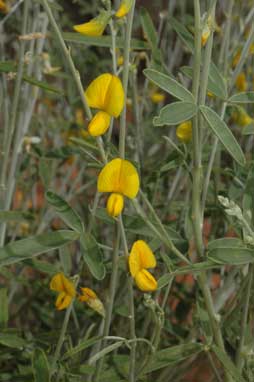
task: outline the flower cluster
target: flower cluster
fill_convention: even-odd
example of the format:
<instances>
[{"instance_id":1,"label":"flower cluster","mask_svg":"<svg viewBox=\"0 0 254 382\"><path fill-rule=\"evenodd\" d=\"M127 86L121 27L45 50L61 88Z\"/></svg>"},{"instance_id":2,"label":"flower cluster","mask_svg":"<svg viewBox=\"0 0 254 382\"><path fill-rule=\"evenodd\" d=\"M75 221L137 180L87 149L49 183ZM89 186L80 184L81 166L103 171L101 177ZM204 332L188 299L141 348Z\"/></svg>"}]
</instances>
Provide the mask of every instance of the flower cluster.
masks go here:
<instances>
[{"instance_id":1,"label":"flower cluster","mask_svg":"<svg viewBox=\"0 0 254 382\"><path fill-rule=\"evenodd\" d=\"M72 28L76 31L87 36L101 36L104 32L104 31L112 16L110 11L102 10L99 15L92 19L88 22L78 25L76 25ZM131 8L133 1L134 0L123 0L120 5L119 8L114 14L117 18L121 18L127 15L129 12Z\"/></svg>"},{"instance_id":2,"label":"flower cluster","mask_svg":"<svg viewBox=\"0 0 254 382\"><path fill-rule=\"evenodd\" d=\"M101 301L97 296L94 291L89 288L81 288L81 294L76 293L76 288L74 283L62 273L56 273L51 280L50 285L50 289L56 292L58 292L58 296L56 300L55 305L57 310L62 310L67 308L73 301L77 296L79 301L86 302L88 306L103 316L105 315L104 307Z\"/></svg>"}]
</instances>

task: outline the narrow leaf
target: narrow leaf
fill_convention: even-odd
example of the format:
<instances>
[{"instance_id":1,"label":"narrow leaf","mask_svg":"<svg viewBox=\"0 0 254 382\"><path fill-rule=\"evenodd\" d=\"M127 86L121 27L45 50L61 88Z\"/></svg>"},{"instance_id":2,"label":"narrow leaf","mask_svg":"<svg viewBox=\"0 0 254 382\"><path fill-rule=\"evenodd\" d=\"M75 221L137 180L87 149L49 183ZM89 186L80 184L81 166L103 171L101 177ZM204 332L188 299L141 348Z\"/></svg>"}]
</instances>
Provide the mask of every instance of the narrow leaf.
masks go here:
<instances>
[{"instance_id":1,"label":"narrow leaf","mask_svg":"<svg viewBox=\"0 0 254 382\"><path fill-rule=\"evenodd\" d=\"M238 103L243 104L250 103L254 103L254 92L243 92L234 95L229 98L228 102L233 103Z\"/></svg>"},{"instance_id":2,"label":"narrow leaf","mask_svg":"<svg viewBox=\"0 0 254 382\"><path fill-rule=\"evenodd\" d=\"M247 382L245 378L242 377L240 373L226 353L221 351L216 345L212 345L212 349L222 364L225 368L235 380L235 381L240 382Z\"/></svg>"},{"instance_id":3,"label":"narrow leaf","mask_svg":"<svg viewBox=\"0 0 254 382\"><path fill-rule=\"evenodd\" d=\"M0 211L0 222L20 221L22 221L26 220L30 221L34 220L34 216L33 214L29 212L19 211Z\"/></svg>"},{"instance_id":4,"label":"narrow leaf","mask_svg":"<svg viewBox=\"0 0 254 382\"><path fill-rule=\"evenodd\" d=\"M46 198L49 204L52 206L59 216L69 227L78 232L80 232L84 231L84 227L82 221L80 217L76 212L63 198L56 194L50 191L46 191Z\"/></svg>"},{"instance_id":5,"label":"narrow leaf","mask_svg":"<svg viewBox=\"0 0 254 382\"><path fill-rule=\"evenodd\" d=\"M103 263L103 259L101 251L94 237L90 234L84 232L84 233L81 234L80 239L81 249L83 258L93 276L97 279L100 280L104 278L105 274L105 267Z\"/></svg>"},{"instance_id":6,"label":"narrow leaf","mask_svg":"<svg viewBox=\"0 0 254 382\"><path fill-rule=\"evenodd\" d=\"M157 71L153 69L145 69L143 72L147 78L164 90L175 97L183 101L188 102L194 103L194 99L191 93L184 86L179 83L173 78L169 76Z\"/></svg>"},{"instance_id":7,"label":"narrow leaf","mask_svg":"<svg viewBox=\"0 0 254 382\"><path fill-rule=\"evenodd\" d=\"M32 364L34 376L34 381L37 382L49 382L50 380L50 371L48 361L46 355L42 349L38 348L37 347L34 351L32 359Z\"/></svg>"},{"instance_id":8,"label":"narrow leaf","mask_svg":"<svg viewBox=\"0 0 254 382\"><path fill-rule=\"evenodd\" d=\"M192 118L197 112L197 108L195 104L194 103L186 102L177 102L167 105L160 110L160 112L159 116L154 118L153 122L155 126L172 125L176 125Z\"/></svg>"},{"instance_id":9,"label":"narrow leaf","mask_svg":"<svg viewBox=\"0 0 254 382\"><path fill-rule=\"evenodd\" d=\"M64 40L70 42L83 44L92 46L96 46L108 48L112 48L112 40L111 36L102 36L98 37L81 35L81 34L69 32L64 32L63 35ZM131 42L131 49L134 50L145 50L149 49L149 45L145 42L141 40L136 39L132 39ZM116 38L116 47L119 48L123 48L125 43L124 39L120 38Z\"/></svg>"},{"instance_id":10,"label":"narrow leaf","mask_svg":"<svg viewBox=\"0 0 254 382\"><path fill-rule=\"evenodd\" d=\"M67 230L61 230L53 232L47 233L12 242L1 248L0 249L0 266L10 265L14 263L19 262L25 259L31 258L58 248L79 238L79 234L75 232Z\"/></svg>"},{"instance_id":11,"label":"narrow leaf","mask_svg":"<svg viewBox=\"0 0 254 382\"><path fill-rule=\"evenodd\" d=\"M241 166L245 166L245 158L241 148L238 143L234 136L224 121L220 118L218 114L208 107L206 106L200 106L200 109L204 118L213 132L218 138L222 144L231 155Z\"/></svg>"},{"instance_id":12,"label":"narrow leaf","mask_svg":"<svg viewBox=\"0 0 254 382\"><path fill-rule=\"evenodd\" d=\"M62 356L62 360L73 357L74 356L80 352L91 346L99 341L103 337L100 337L96 336L98 337L93 337L89 339L81 340L78 345L69 350Z\"/></svg>"},{"instance_id":13,"label":"narrow leaf","mask_svg":"<svg viewBox=\"0 0 254 382\"><path fill-rule=\"evenodd\" d=\"M117 342L112 344L108 346L102 350L97 353L88 360L89 364L93 364L94 363L102 357L103 357L107 354L115 350L121 346L123 345L124 341L119 341Z\"/></svg>"},{"instance_id":14,"label":"narrow leaf","mask_svg":"<svg viewBox=\"0 0 254 382\"><path fill-rule=\"evenodd\" d=\"M0 288L0 327L3 328L7 327L8 321L8 299L7 288Z\"/></svg>"},{"instance_id":15,"label":"narrow leaf","mask_svg":"<svg viewBox=\"0 0 254 382\"><path fill-rule=\"evenodd\" d=\"M26 346L26 341L19 337L15 334L9 333L0 333L0 344L4 346L12 348L21 349Z\"/></svg>"},{"instance_id":16,"label":"narrow leaf","mask_svg":"<svg viewBox=\"0 0 254 382\"><path fill-rule=\"evenodd\" d=\"M158 42L158 38L156 30L152 20L151 17L146 9L142 7L140 11L141 22L143 29L145 35L152 49L156 49L157 47Z\"/></svg>"},{"instance_id":17,"label":"narrow leaf","mask_svg":"<svg viewBox=\"0 0 254 382\"><path fill-rule=\"evenodd\" d=\"M193 36L187 29L184 25L174 18L173 17L169 17L169 24L175 31L184 44L188 47L190 51L193 51L194 49L194 40Z\"/></svg>"}]
</instances>

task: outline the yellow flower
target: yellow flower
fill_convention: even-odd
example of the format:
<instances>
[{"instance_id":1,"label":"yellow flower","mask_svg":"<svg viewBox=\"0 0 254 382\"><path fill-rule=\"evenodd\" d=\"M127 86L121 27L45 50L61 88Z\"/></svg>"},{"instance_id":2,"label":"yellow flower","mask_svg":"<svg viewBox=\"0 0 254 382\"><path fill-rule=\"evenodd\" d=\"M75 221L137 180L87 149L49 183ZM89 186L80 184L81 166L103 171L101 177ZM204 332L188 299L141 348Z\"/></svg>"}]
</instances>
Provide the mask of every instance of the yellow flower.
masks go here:
<instances>
[{"instance_id":1,"label":"yellow flower","mask_svg":"<svg viewBox=\"0 0 254 382\"><path fill-rule=\"evenodd\" d=\"M141 240L137 240L133 245L129 257L129 267L131 275L134 279L139 289L145 292L157 290L157 282L150 272L146 268L156 268L156 260L154 255L152 251L145 241Z\"/></svg>"},{"instance_id":2,"label":"yellow flower","mask_svg":"<svg viewBox=\"0 0 254 382\"><path fill-rule=\"evenodd\" d=\"M3 13L8 13L9 11L9 7L4 0L0 0L0 12Z\"/></svg>"},{"instance_id":3,"label":"yellow flower","mask_svg":"<svg viewBox=\"0 0 254 382\"><path fill-rule=\"evenodd\" d=\"M184 141L182 142L188 143L192 138L192 122L190 121L186 121L188 122L184 122L179 125L178 126L176 130L176 134L179 140Z\"/></svg>"},{"instance_id":4,"label":"yellow flower","mask_svg":"<svg viewBox=\"0 0 254 382\"><path fill-rule=\"evenodd\" d=\"M123 208L124 204L123 195L131 199L135 198L139 190L140 183L138 174L136 169L129 161L119 158L114 159L104 166L99 175L97 184L97 188L99 192L106 192L113 193L109 198L107 205L107 209L109 214L113 216L118 216L121 212Z\"/></svg>"},{"instance_id":5,"label":"yellow flower","mask_svg":"<svg viewBox=\"0 0 254 382\"><path fill-rule=\"evenodd\" d=\"M117 59L117 64L118 66L122 66L124 62L124 58L123 55L120 55Z\"/></svg>"},{"instance_id":6,"label":"yellow flower","mask_svg":"<svg viewBox=\"0 0 254 382\"><path fill-rule=\"evenodd\" d=\"M241 72L238 76L236 80L236 88L240 91L246 91L247 87L247 83L245 73L243 72Z\"/></svg>"},{"instance_id":7,"label":"yellow flower","mask_svg":"<svg viewBox=\"0 0 254 382\"><path fill-rule=\"evenodd\" d=\"M79 301L87 303L87 304L90 308L94 310L104 317L105 315L105 310L103 304L96 294L92 289L85 287L86 288L81 288L81 290L82 294L78 297Z\"/></svg>"},{"instance_id":8,"label":"yellow flower","mask_svg":"<svg viewBox=\"0 0 254 382\"><path fill-rule=\"evenodd\" d=\"M109 197L107 203L107 211L110 216L115 217L119 215L122 211L124 206L124 199L123 195L116 193L111 193Z\"/></svg>"},{"instance_id":9,"label":"yellow flower","mask_svg":"<svg viewBox=\"0 0 254 382\"><path fill-rule=\"evenodd\" d=\"M102 11L98 16L89 21L89 22L78 25L76 25L73 27L76 32L89 36L101 36L103 33L107 25L110 18L110 14L106 11Z\"/></svg>"},{"instance_id":10,"label":"yellow flower","mask_svg":"<svg viewBox=\"0 0 254 382\"><path fill-rule=\"evenodd\" d=\"M124 92L122 84L118 77L109 73L106 73L99 76L94 80L91 83L88 87L85 92L85 96L87 100L88 104L91 108L99 109L101 112L97 113L89 124L88 129L91 135L98 136L106 132L109 126L110 122L110 116L117 118L123 110L124 104Z\"/></svg>"},{"instance_id":11,"label":"yellow flower","mask_svg":"<svg viewBox=\"0 0 254 382\"><path fill-rule=\"evenodd\" d=\"M164 93L157 91L153 91L155 92L151 93L150 98L153 103L158 104L162 102L164 102L165 98L165 94L162 94Z\"/></svg>"},{"instance_id":12,"label":"yellow flower","mask_svg":"<svg viewBox=\"0 0 254 382\"><path fill-rule=\"evenodd\" d=\"M76 294L75 287L72 281L65 277L66 276L62 273L57 273L51 280L50 284L50 288L51 290L59 292L55 305L57 309L57 310L61 310L65 309L70 305Z\"/></svg>"},{"instance_id":13,"label":"yellow flower","mask_svg":"<svg viewBox=\"0 0 254 382\"><path fill-rule=\"evenodd\" d=\"M121 18L128 14L132 6L133 0L123 0L121 3L119 8L115 14L116 17Z\"/></svg>"}]
</instances>

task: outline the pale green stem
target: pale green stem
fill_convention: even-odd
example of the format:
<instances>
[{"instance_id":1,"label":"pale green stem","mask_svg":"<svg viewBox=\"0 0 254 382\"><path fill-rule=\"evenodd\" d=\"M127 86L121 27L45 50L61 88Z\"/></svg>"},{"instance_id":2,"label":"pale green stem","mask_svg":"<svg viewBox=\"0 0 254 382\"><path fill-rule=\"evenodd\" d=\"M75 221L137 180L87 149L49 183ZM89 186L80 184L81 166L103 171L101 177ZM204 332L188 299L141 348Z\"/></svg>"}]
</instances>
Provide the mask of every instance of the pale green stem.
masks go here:
<instances>
[{"instance_id":1,"label":"pale green stem","mask_svg":"<svg viewBox=\"0 0 254 382\"><path fill-rule=\"evenodd\" d=\"M49 8L48 0L42 0L43 6L49 18L49 20L53 29L59 45L61 49L69 68L74 80L86 114L89 121L92 119L92 113L84 94L84 91L80 77L80 75L75 66L71 56L70 51L67 47L65 43L61 32L56 22L50 7ZM108 162L107 161L101 137L97 137L96 139L99 150L104 163Z\"/></svg>"},{"instance_id":2,"label":"pale green stem","mask_svg":"<svg viewBox=\"0 0 254 382\"><path fill-rule=\"evenodd\" d=\"M0 198L4 201L4 208L5 210L6 188L6 180L8 163L10 158L10 151L16 124L18 111L18 107L21 93L21 85L24 66L25 43L24 39L20 41L19 58L18 69L15 84L13 100L11 113L9 130L4 154L3 164L1 172L1 185L0 189L3 193L3 197ZM22 20L22 29L21 31L22 35L27 33L27 25L30 0L25 0L24 4L24 8ZM6 225L4 222L1 226L0 237L0 247L4 244L5 231Z\"/></svg>"},{"instance_id":3,"label":"pale green stem","mask_svg":"<svg viewBox=\"0 0 254 382\"><path fill-rule=\"evenodd\" d=\"M51 366L51 375L53 375L54 374L56 365L59 358L63 343L64 343L66 331L68 326L70 316L72 309L73 301L68 307L65 313L64 321L62 326L56 349L54 354Z\"/></svg>"},{"instance_id":4,"label":"pale green stem","mask_svg":"<svg viewBox=\"0 0 254 382\"><path fill-rule=\"evenodd\" d=\"M201 185L201 171L202 167L201 156L201 146L200 137L199 118L197 114L193 119L193 178L192 201L192 216L195 241L198 255L201 259L203 252L202 227L200 197ZM200 71L201 67L201 30L200 7L199 0L194 0L195 26L195 37L194 41L195 45L194 50L194 56L193 79L192 90L194 98L198 107L199 103ZM224 343L219 324L216 318L211 292L208 285L206 274L207 273L203 272L198 276L198 281L204 297L205 303L216 344L225 353ZM231 382L231 378L225 369L226 380ZM201 92L202 94L203 102L206 94L206 89ZM204 73L204 80L207 75L209 68ZM212 53L208 49L207 47L208 53ZM207 54L207 60L209 58Z\"/></svg>"},{"instance_id":5,"label":"pale green stem","mask_svg":"<svg viewBox=\"0 0 254 382\"><path fill-rule=\"evenodd\" d=\"M119 256L120 234L121 234L119 224L117 226L116 240L112 258L112 270L110 282L109 294L109 298L106 307L106 315L103 328L103 339L109 335L111 321L114 301L117 285L118 264ZM101 357L96 367L96 371L93 380L95 382L97 382L101 372L103 365L104 361L104 357ZM102 346L102 342L101 341L98 351L100 351Z\"/></svg>"},{"instance_id":6,"label":"pale green stem","mask_svg":"<svg viewBox=\"0 0 254 382\"><path fill-rule=\"evenodd\" d=\"M134 303L133 286L133 282L131 276L129 275L127 280L129 297L129 308L130 330L130 339L134 341L132 342L131 343L130 360L129 373L129 382L135 382L136 378L135 377L135 368L136 348L136 344L135 321L135 310ZM128 272L128 260L129 256L128 247L125 231L122 219L122 215L120 215L119 218L119 222L118 222L121 233L125 255L126 261L126 266Z\"/></svg>"},{"instance_id":7,"label":"pale green stem","mask_svg":"<svg viewBox=\"0 0 254 382\"><path fill-rule=\"evenodd\" d=\"M243 311L242 315L241 326L240 339L237 351L236 360L236 366L240 373L241 373L244 365L244 361L243 352L245 343L246 335L246 330L248 319L249 306L251 293L253 278L253 274L254 270L253 265L252 263L249 267L248 277L249 277L247 288L245 296Z\"/></svg>"},{"instance_id":8,"label":"pale green stem","mask_svg":"<svg viewBox=\"0 0 254 382\"><path fill-rule=\"evenodd\" d=\"M125 99L124 107L120 117L120 127L119 148L119 153L121 158L125 158L125 149L126 127L126 103L128 90L129 68L130 51L131 41L131 37L133 21L135 8L135 0L134 0L130 11L128 14L127 19L126 32L124 37L125 41L124 48L124 53L123 76L123 87L124 91Z\"/></svg>"}]
</instances>

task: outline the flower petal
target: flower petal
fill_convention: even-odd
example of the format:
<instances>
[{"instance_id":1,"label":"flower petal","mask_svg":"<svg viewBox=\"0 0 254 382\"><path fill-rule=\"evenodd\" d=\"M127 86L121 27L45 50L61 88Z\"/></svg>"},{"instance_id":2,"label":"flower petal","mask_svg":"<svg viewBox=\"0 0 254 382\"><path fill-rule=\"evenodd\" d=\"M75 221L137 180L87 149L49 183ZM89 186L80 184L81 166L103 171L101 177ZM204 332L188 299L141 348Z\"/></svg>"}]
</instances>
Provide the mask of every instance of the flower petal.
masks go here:
<instances>
[{"instance_id":1,"label":"flower petal","mask_svg":"<svg viewBox=\"0 0 254 382\"><path fill-rule=\"evenodd\" d=\"M138 192L140 183L138 174L136 168L128 161L120 158L116 158L107 164L102 170L99 175L98 180L97 187L99 192L111 192L120 193L130 198L135 198Z\"/></svg>"},{"instance_id":2,"label":"flower petal","mask_svg":"<svg viewBox=\"0 0 254 382\"><path fill-rule=\"evenodd\" d=\"M154 268L156 265L156 259L152 251L145 241L141 240L139 240L134 242L132 246L129 258L129 266L131 275L135 278L138 272L142 270L143 269L150 268Z\"/></svg>"},{"instance_id":3,"label":"flower petal","mask_svg":"<svg viewBox=\"0 0 254 382\"><path fill-rule=\"evenodd\" d=\"M64 290L63 278L61 277L65 276L61 273L58 273L52 277L50 284L50 289L59 292L63 292Z\"/></svg>"},{"instance_id":4,"label":"flower petal","mask_svg":"<svg viewBox=\"0 0 254 382\"><path fill-rule=\"evenodd\" d=\"M81 288L82 295L79 296L79 300L82 301L86 302L91 299L96 299L97 297L96 293L91 289L86 287L82 287L84 288Z\"/></svg>"},{"instance_id":5,"label":"flower petal","mask_svg":"<svg viewBox=\"0 0 254 382\"><path fill-rule=\"evenodd\" d=\"M91 82L86 91L85 96L90 107L102 110L114 117L118 117L123 109L124 103L124 92L122 84L119 78L109 73L104 73Z\"/></svg>"},{"instance_id":6,"label":"flower petal","mask_svg":"<svg viewBox=\"0 0 254 382\"><path fill-rule=\"evenodd\" d=\"M55 305L57 309L57 310L61 310L65 309L70 305L72 301L72 297L68 295L64 292L61 292L58 296Z\"/></svg>"},{"instance_id":7,"label":"flower petal","mask_svg":"<svg viewBox=\"0 0 254 382\"><path fill-rule=\"evenodd\" d=\"M110 82L111 82L112 74L108 73L104 73L92 81L86 90L85 95L85 96L90 107L102 110L104 110L106 96Z\"/></svg>"},{"instance_id":8,"label":"flower petal","mask_svg":"<svg viewBox=\"0 0 254 382\"><path fill-rule=\"evenodd\" d=\"M110 17L110 13L106 11L102 11L98 16L90 20L89 22L73 26L74 30L82 34L89 36L101 36L103 33L106 27Z\"/></svg>"},{"instance_id":9,"label":"flower petal","mask_svg":"<svg viewBox=\"0 0 254 382\"><path fill-rule=\"evenodd\" d=\"M63 282L64 288L65 293L74 298L76 294L75 286L74 286L73 282L68 279L63 275L62 280L63 278Z\"/></svg>"},{"instance_id":10,"label":"flower petal","mask_svg":"<svg viewBox=\"0 0 254 382\"><path fill-rule=\"evenodd\" d=\"M120 5L120 6L115 15L116 17L120 18L125 16L130 11L132 4L133 0L123 0Z\"/></svg>"},{"instance_id":11,"label":"flower petal","mask_svg":"<svg viewBox=\"0 0 254 382\"><path fill-rule=\"evenodd\" d=\"M88 126L88 130L90 135L93 136L99 136L103 134L108 130L110 123L110 115L107 113L102 111L98 111L90 122Z\"/></svg>"},{"instance_id":12,"label":"flower petal","mask_svg":"<svg viewBox=\"0 0 254 382\"><path fill-rule=\"evenodd\" d=\"M105 100L105 104L104 109L107 113L116 118L119 116L123 109L124 105L124 92L121 80L116 76L112 75L111 81L110 81Z\"/></svg>"},{"instance_id":13,"label":"flower petal","mask_svg":"<svg viewBox=\"0 0 254 382\"><path fill-rule=\"evenodd\" d=\"M176 134L179 140L184 141L182 142L188 143L192 138L192 122L190 121L186 121L188 122L184 122L179 125L178 126L176 130Z\"/></svg>"},{"instance_id":14,"label":"flower petal","mask_svg":"<svg viewBox=\"0 0 254 382\"><path fill-rule=\"evenodd\" d=\"M137 274L135 278L135 281L138 287L141 291L147 292L151 292L156 290L157 288L157 282L155 278L153 277L151 273L144 269L137 273Z\"/></svg>"}]
</instances>

